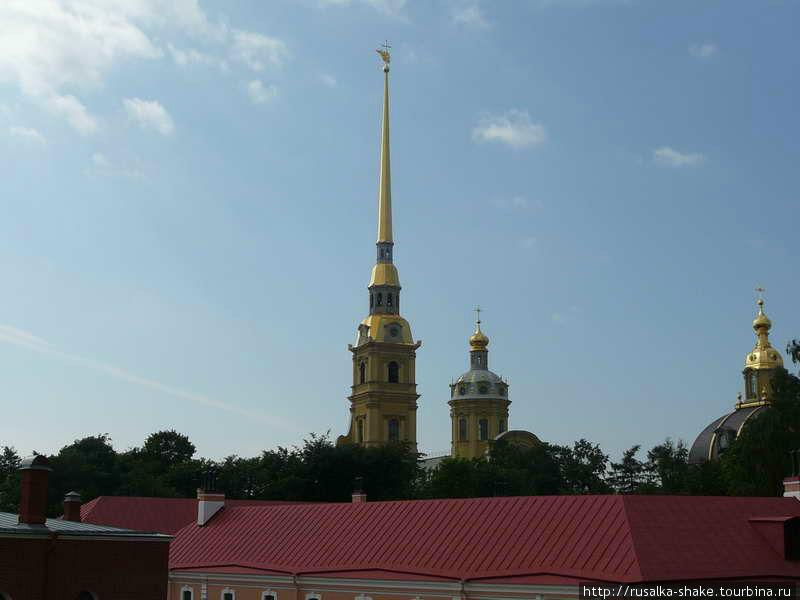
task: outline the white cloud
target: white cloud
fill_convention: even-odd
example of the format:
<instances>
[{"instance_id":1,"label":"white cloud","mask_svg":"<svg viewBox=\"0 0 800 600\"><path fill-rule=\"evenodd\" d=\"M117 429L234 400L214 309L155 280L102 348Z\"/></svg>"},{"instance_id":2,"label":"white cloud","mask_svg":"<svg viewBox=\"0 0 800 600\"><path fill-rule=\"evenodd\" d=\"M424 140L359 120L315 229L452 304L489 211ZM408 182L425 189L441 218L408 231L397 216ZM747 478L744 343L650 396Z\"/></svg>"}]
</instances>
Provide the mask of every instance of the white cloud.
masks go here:
<instances>
[{"instance_id":1,"label":"white cloud","mask_svg":"<svg viewBox=\"0 0 800 600\"><path fill-rule=\"evenodd\" d=\"M678 168L679 167L696 166L703 162L706 157L700 153L681 153L667 146L663 146L653 150L653 160L655 164L661 166Z\"/></svg>"},{"instance_id":2,"label":"white cloud","mask_svg":"<svg viewBox=\"0 0 800 600\"><path fill-rule=\"evenodd\" d=\"M119 176L134 179L145 179L145 175L138 169L132 169L122 168L115 165L107 158L105 154L96 151L91 157L93 168L90 170L90 174L96 174L106 176Z\"/></svg>"},{"instance_id":3,"label":"white cloud","mask_svg":"<svg viewBox=\"0 0 800 600\"><path fill-rule=\"evenodd\" d=\"M224 71L228 70L227 62L217 57L207 53L202 52L192 48L186 50L182 50L168 43L167 47L175 63L181 66L197 65L214 67Z\"/></svg>"},{"instance_id":4,"label":"white cloud","mask_svg":"<svg viewBox=\"0 0 800 600\"><path fill-rule=\"evenodd\" d=\"M277 95L277 88L273 85L266 86L259 80L254 80L249 82L246 86L247 93L253 103L258 104L266 103L274 99Z\"/></svg>"},{"instance_id":5,"label":"white cloud","mask_svg":"<svg viewBox=\"0 0 800 600\"><path fill-rule=\"evenodd\" d=\"M183 400L202 405L231 412L248 418L252 418L283 429L294 431L296 427L292 424L259 411L248 409L226 402L219 401L203 395L179 389L148 378L141 377L121 368L84 357L61 351L52 344L30 333L8 325L0 324L0 341L19 346L103 373L109 376Z\"/></svg>"},{"instance_id":6,"label":"white cloud","mask_svg":"<svg viewBox=\"0 0 800 600\"><path fill-rule=\"evenodd\" d=\"M714 55L718 52L718 47L714 43L708 42L696 43L689 46L688 51L690 55L700 59L707 59Z\"/></svg>"},{"instance_id":7,"label":"white cloud","mask_svg":"<svg viewBox=\"0 0 800 600\"><path fill-rule=\"evenodd\" d=\"M323 6L349 6L353 4L360 4L368 6L378 11L390 16L398 17L402 16L402 11L408 0L319 0Z\"/></svg>"},{"instance_id":8,"label":"white cloud","mask_svg":"<svg viewBox=\"0 0 800 600\"><path fill-rule=\"evenodd\" d=\"M498 141L506 144L514 148L522 148L544 142L546 138L546 132L543 125L531 122L528 112L513 109L502 115L489 115L482 118L474 128L472 134L473 140L477 142Z\"/></svg>"},{"instance_id":9,"label":"white cloud","mask_svg":"<svg viewBox=\"0 0 800 600\"><path fill-rule=\"evenodd\" d=\"M107 168L111 166L109 161L105 155L101 153L97 152L92 155L92 162L97 166L103 168Z\"/></svg>"},{"instance_id":10,"label":"white cloud","mask_svg":"<svg viewBox=\"0 0 800 600\"><path fill-rule=\"evenodd\" d=\"M329 87L335 87L339 84L337 80L332 74L323 74L319 76L322 83Z\"/></svg>"},{"instance_id":11,"label":"white cloud","mask_svg":"<svg viewBox=\"0 0 800 600\"><path fill-rule=\"evenodd\" d=\"M97 119L89 113L86 107L73 95L62 95L54 94L44 99L43 104L48 111L57 116L64 117L71 126L79 133L83 135L89 135L94 133L100 128Z\"/></svg>"},{"instance_id":12,"label":"white cloud","mask_svg":"<svg viewBox=\"0 0 800 600\"><path fill-rule=\"evenodd\" d=\"M261 71L265 69L265 61L276 67L281 67L284 61L290 56L285 42L259 33L237 30L234 33L234 38L232 51L234 58L243 62L254 71Z\"/></svg>"},{"instance_id":13,"label":"white cloud","mask_svg":"<svg viewBox=\"0 0 800 600\"><path fill-rule=\"evenodd\" d=\"M539 209L543 207L543 203L542 200L537 198L531 201L524 196L518 195L508 197L494 197L492 201L497 206L503 208L512 208L525 209L529 207L533 207Z\"/></svg>"},{"instance_id":14,"label":"white cloud","mask_svg":"<svg viewBox=\"0 0 800 600\"><path fill-rule=\"evenodd\" d=\"M267 62L280 63L288 53L282 41L259 34L238 30L230 31L226 25L211 22L196 0L36 0L1 0L0 5L0 84L13 84L24 95L55 116L65 119L75 130L86 136L99 130L99 120L88 107L87 94L102 88L104 77L120 60L157 60L165 56L158 38L166 38L177 30L208 42L229 46L226 50L255 68ZM181 50L166 42L167 47L177 64L207 64L225 68L225 61L197 50Z\"/></svg>"},{"instance_id":15,"label":"white cloud","mask_svg":"<svg viewBox=\"0 0 800 600\"><path fill-rule=\"evenodd\" d=\"M458 24L476 28L487 28L489 24L477 2L473 2L468 4L457 6L453 13L453 21Z\"/></svg>"},{"instance_id":16,"label":"white cloud","mask_svg":"<svg viewBox=\"0 0 800 600\"><path fill-rule=\"evenodd\" d=\"M526 249L531 249L535 247L537 241L535 237L528 237L521 240L519 244L521 248Z\"/></svg>"},{"instance_id":17,"label":"white cloud","mask_svg":"<svg viewBox=\"0 0 800 600\"><path fill-rule=\"evenodd\" d=\"M42 146L46 144L46 138L36 129L18 126L12 126L8 129L11 136L19 138L28 144Z\"/></svg>"},{"instance_id":18,"label":"white cloud","mask_svg":"<svg viewBox=\"0 0 800 600\"><path fill-rule=\"evenodd\" d=\"M123 102L126 111L130 118L138 122L141 127L145 129L153 129L163 135L169 135L173 133L174 129L174 124L172 118L160 103L154 100L148 101L137 98L126 98Z\"/></svg>"}]
</instances>

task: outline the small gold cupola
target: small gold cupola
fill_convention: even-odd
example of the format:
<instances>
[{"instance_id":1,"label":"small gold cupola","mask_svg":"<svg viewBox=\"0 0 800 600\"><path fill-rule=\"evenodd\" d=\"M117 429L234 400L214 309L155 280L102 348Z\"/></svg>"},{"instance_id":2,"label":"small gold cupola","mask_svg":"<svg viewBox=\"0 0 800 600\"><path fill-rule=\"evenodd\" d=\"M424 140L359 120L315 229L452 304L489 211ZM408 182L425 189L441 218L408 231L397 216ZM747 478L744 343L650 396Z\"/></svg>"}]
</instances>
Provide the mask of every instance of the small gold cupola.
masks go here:
<instances>
[{"instance_id":1,"label":"small gold cupola","mask_svg":"<svg viewBox=\"0 0 800 600\"><path fill-rule=\"evenodd\" d=\"M476 329L473 335L469 337L470 349L472 351L485 351L489 343L489 338L481 331L480 327L481 321L478 316L476 323ZM478 306L477 312L480 313L480 309Z\"/></svg>"},{"instance_id":2,"label":"small gold cupola","mask_svg":"<svg viewBox=\"0 0 800 600\"><path fill-rule=\"evenodd\" d=\"M755 290L760 293L757 301L758 312L752 324L756 337L756 343L753 349L746 356L744 373L745 383L745 400L737 402L737 408L760 404L769 404L772 394L771 380L776 369L783 367L783 359L779 351L772 347L768 337L772 324L770 320L764 312L763 288L759 287Z\"/></svg>"}]
</instances>

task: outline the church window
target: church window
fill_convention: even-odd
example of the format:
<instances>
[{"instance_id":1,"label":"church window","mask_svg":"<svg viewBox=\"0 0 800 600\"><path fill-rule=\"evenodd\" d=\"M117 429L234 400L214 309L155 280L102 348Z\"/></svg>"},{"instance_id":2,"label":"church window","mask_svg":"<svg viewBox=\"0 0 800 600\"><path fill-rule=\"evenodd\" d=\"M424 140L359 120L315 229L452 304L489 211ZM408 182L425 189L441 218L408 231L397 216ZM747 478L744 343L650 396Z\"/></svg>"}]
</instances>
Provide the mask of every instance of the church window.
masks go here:
<instances>
[{"instance_id":1,"label":"church window","mask_svg":"<svg viewBox=\"0 0 800 600\"><path fill-rule=\"evenodd\" d=\"M390 419L388 423L388 441L393 442L399 441L399 421L396 419Z\"/></svg>"},{"instance_id":2,"label":"church window","mask_svg":"<svg viewBox=\"0 0 800 600\"><path fill-rule=\"evenodd\" d=\"M467 433L467 419L461 418L459 421L459 441L467 441L468 438Z\"/></svg>"},{"instance_id":3,"label":"church window","mask_svg":"<svg viewBox=\"0 0 800 600\"><path fill-rule=\"evenodd\" d=\"M479 393L484 394L486 394L488 391L488 387L485 385L480 385L479 388Z\"/></svg>"},{"instance_id":4,"label":"church window","mask_svg":"<svg viewBox=\"0 0 800 600\"><path fill-rule=\"evenodd\" d=\"M397 362L393 361L388 364L388 382L393 383L399 383L399 366Z\"/></svg>"},{"instance_id":5,"label":"church window","mask_svg":"<svg viewBox=\"0 0 800 600\"><path fill-rule=\"evenodd\" d=\"M747 376L748 382L748 387L747 394L749 398L757 398L757 377L755 372L751 371Z\"/></svg>"},{"instance_id":6,"label":"church window","mask_svg":"<svg viewBox=\"0 0 800 600\"><path fill-rule=\"evenodd\" d=\"M484 441L488 439L488 419L479 419L479 440Z\"/></svg>"},{"instance_id":7,"label":"church window","mask_svg":"<svg viewBox=\"0 0 800 600\"><path fill-rule=\"evenodd\" d=\"M500 418L498 428L499 429L498 433L504 433L506 430L505 422L502 418L501 420Z\"/></svg>"},{"instance_id":8,"label":"church window","mask_svg":"<svg viewBox=\"0 0 800 600\"><path fill-rule=\"evenodd\" d=\"M261 596L261 600L277 600L277 594L271 590L262 592Z\"/></svg>"},{"instance_id":9,"label":"church window","mask_svg":"<svg viewBox=\"0 0 800 600\"><path fill-rule=\"evenodd\" d=\"M366 363L362 361L360 364L359 369L359 382L363 385L366 381Z\"/></svg>"},{"instance_id":10,"label":"church window","mask_svg":"<svg viewBox=\"0 0 800 600\"><path fill-rule=\"evenodd\" d=\"M364 423L363 419L358 419L357 422L357 442L361 444L364 440Z\"/></svg>"},{"instance_id":11,"label":"church window","mask_svg":"<svg viewBox=\"0 0 800 600\"><path fill-rule=\"evenodd\" d=\"M503 386L501 385L499 386L498 387L498 392L500 396L504 395L505 391Z\"/></svg>"},{"instance_id":12,"label":"church window","mask_svg":"<svg viewBox=\"0 0 800 600\"><path fill-rule=\"evenodd\" d=\"M389 293L387 296L387 306L392 307L393 305L393 298L392 293Z\"/></svg>"},{"instance_id":13,"label":"church window","mask_svg":"<svg viewBox=\"0 0 800 600\"><path fill-rule=\"evenodd\" d=\"M229 588L225 588L222 592L221 596L221 600L235 600L235 591Z\"/></svg>"},{"instance_id":14,"label":"church window","mask_svg":"<svg viewBox=\"0 0 800 600\"><path fill-rule=\"evenodd\" d=\"M193 597L193 590L191 587L187 586L183 586L182 590L181 591L181 600L194 600ZM1 594L0 598L3 598Z\"/></svg>"},{"instance_id":15,"label":"church window","mask_svg":"<svg viewBox=\"0 0 800 600\"><path fill-rule=\"evenodd\" d=\"M381 306L383 301L382 294L383 293L378 293L377 296L376 306Z\"/></svg>"},{"instance_id":16,"label":"church window","mask_svg":"<svg viewBox=\"0 0 800 600\"><path fill-rule=\"evenodd\" d=\"M459 394L461 395L465 395L466 393L466 387L464 386L460 386L459 389Z\"/></svg>"}]
</instances>

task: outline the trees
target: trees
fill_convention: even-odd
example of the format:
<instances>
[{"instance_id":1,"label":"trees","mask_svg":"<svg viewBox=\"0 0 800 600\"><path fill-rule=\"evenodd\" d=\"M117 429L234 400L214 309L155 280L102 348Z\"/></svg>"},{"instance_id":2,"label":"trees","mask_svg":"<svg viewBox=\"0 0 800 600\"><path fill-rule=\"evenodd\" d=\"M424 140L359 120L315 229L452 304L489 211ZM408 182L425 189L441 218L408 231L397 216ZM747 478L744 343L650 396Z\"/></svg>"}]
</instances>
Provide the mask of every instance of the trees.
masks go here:
<instances>
[{"instance_id":1,"label":"trees","mask_svg":"<svg viewBox=\"0 0 800 600\"><path fill-rule=\"evenodd\" d=\"M636 456L641 446L636 445L623 452L622 460L618 463L611 462L611 471L607 479L608 484L619 494L632 494L640 492L640 488L645 482L645 464L638 460Z\"/></svg>"},{"instance_id":2,"label":"trees","mask_svg":"<svg viewBox=\"0 0 800 600\"><path fill-rule=\"evenodd\" d=\"M3 446L0 455L0 511L11 512L16 512L18 503L19 493L19 477L17 473L17 469L21 459L18 455L13 447Z\"/></svg>"},{"instance_id":3,"label":"trees","mask_svg":"<svg viewBox=\"0 0 800 600\"><path fill-rule=\"evenodd\" d=\"M721 457L721 465L726 485L731 495L775 496L782 494L782 481L792 468L788 452L800 448L800 379L782 368L773 378L773 401L771 407L761 411L747 423L739 436Z\"/></svg>"},{"instance_id":4,"label":"trees","mask_svg":"<svg viewBox=\"0 0 800 600\"><path fill-rule=\"evenodd\" d=\"M554 456L559 465L562 478L562 486L561 493L570 494L602 494L610 492L610 487L604 478L608 466L609 456L603 453L599 446L582 438L574 443L573 447L563 446L554 446Z\"/></svg>"}]
</instances>

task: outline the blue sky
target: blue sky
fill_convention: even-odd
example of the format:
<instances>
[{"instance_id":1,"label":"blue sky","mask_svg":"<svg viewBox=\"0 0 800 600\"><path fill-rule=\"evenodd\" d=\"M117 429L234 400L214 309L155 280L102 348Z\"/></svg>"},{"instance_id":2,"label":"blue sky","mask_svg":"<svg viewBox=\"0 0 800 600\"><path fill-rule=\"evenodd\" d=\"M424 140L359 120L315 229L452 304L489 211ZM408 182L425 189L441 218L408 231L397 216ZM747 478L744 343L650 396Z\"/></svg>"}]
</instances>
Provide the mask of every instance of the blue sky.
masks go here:
<instances>
[{"instance_id":1,"label":"blue sky","mask_svg":"<svg viewBox=\"0 0 800 600\"><path fill-rule=\"evenodd\" d=\"M434 452L449 450L448 383L467 369L467 341L479 303L490 344L490 367L510 381L511 424L558 444L588 437L616 459L630 445L649 447L669 437L688 441L736 402L745 355L753 345L754 287L763 284L776 348L800 334L797 223L798 94L797 1L518 0L514 2L381 0L202 1L12 0L0 6L0 270L0 360L3 385L0 441L23 452L54 452L77 437L108 432L119 450L138 445L154 430L173 428L189 435L203 457L254 456L264 449L297 444L310 432L346 432L353 334L368 308L366 286L374 259L382 74L375 48L387 38L392 45L391 100L395 259L403 286L403 314L422 343L417 360L420 450Z\"/></svg>"}]
</instances>

